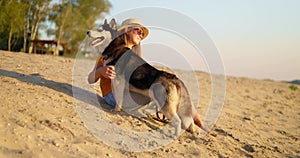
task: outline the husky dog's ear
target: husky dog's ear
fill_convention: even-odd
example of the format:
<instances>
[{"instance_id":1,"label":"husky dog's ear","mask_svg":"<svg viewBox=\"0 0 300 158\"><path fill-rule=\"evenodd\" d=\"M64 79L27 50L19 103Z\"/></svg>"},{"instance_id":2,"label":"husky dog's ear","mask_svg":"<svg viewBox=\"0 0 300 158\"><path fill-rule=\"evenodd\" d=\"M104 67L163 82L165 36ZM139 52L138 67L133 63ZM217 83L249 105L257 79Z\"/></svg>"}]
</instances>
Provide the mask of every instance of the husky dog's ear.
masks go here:
<instances>
[{"instance_id":1,"label":"husky dog's ear","mask_svg":"<svg viewBox=\"0 0 300 158\"><path fill-rule=\"evenodd\" d=\"M107 21L107 19L105 19L104 22L104 24L108 24Z\"/></svg>"},{"instance_id":2,"label":"husky dog's ear","mask_svg":"<svg viewBox=\"0 0 300 158\"><path fill-rule=\"evenodd\" d=\"M117 30L117 27L115 19L113 18L110 22L109 24L110 26L113 30Z\"/></svg>"}]
</instances>

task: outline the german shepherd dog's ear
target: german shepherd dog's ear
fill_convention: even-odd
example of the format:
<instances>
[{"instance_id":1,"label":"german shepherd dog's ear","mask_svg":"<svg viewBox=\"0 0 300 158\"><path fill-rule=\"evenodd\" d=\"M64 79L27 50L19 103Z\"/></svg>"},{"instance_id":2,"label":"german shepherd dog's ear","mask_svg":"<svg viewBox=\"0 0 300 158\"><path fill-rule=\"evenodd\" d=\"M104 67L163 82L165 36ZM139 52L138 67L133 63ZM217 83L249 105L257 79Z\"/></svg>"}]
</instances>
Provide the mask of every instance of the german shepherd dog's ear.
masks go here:
<instances>
[{"instance_id":1,"label":"german shepherd dog's ear","mask_svg":"<svg viewBox=\"0 0 300 158\"><path fill-rule=\"evenodd\" d=\"M114 18L110 21L109 25L112 30L117 30L117 25L115 19Z\"/></svg>"}]
</instances>

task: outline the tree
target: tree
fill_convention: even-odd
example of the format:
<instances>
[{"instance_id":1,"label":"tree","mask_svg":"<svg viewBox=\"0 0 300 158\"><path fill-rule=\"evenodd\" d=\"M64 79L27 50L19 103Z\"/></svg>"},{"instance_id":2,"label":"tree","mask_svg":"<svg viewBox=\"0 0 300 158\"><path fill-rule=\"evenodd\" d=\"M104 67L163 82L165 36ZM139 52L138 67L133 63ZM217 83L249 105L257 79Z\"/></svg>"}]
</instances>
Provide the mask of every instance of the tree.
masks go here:
<instances>
[{"instance_id":1,"label":"tree","mask_svg":"<svg viewBox=\"0 0 300 158\"><path fill-rule=\"evenodd\" d=\"M11 51L12 43L16 42L20 37L20 33L23 31L23 27L24 23L23 16L25 12L24 8L25 8L24 4L19 1L13 0L2 0L0 4L1 11L0 18L0 31L2 35L7 36L3 38L6 39L7 39L7 47L8 51ZM14 37L15 35L15 39Z\"/></svg>"},{"instance_id":2,"label":"tree","mask_svg":"<svg viewBox=\"0 0 300 158\"><path fill-rule=\"evenodd\" d=\"M23 37L23 45L17 50L19 50L23 47L23 51L27 51L26 50L28 35L29 33L29 40L33 40L37 38L38 29L39 29L41 21L45 20L45 18L51 8L49 4L50 4L51 0L1 0L0 3L0 33L2 37L1 42L5 42L2 39L7 40L7 50L11 51L12 44L17 43L16 41L20 41ZM33 44L32 43L29 49L29 53L33 52L32 51ZM1 45L3 48L2 43Z\"/></svg>"},{"instance_id":3,"label":"tree","mask_svg":"<svg viewBox=\"0 0 300 158\"><path fill-rule=\"evenodd\" d=\"M85 36L86 30L94 27L97 20L103 18L103 14L108 12L111 5L107 0L89 0L88 2L85 0L62 0L61 3L56 3L53 7L54 12L49 13L49 20L54 22L56 25L56 29L54 30L58 43L57 48L56 46L55 54L58 55L59 49L59 43L62 41L66 41L68 44L68 48L72 52L76 51L79 44Z\"/></svg>"},{"instance_id":4,"label":"tree","mask_svg":"<svg viewBox=\"0 0 300 158\"><path fill-rule=\"evenodd\" d=\"M30 35L29 39L31 40L35 40L37 38L38 32L41 22L45 20L47 15L50 10L51 12L51 8L50 4L52 0L25 0L26 4L26 11L27 9L24 19L25 19L24 32L24 48L26 51L26 47L27 43L26 42L28 33L28 31ZM32 53L33 48L33 44L31 41L30 46L28 52L31 53Z\"/></svg>"}]
</instances>

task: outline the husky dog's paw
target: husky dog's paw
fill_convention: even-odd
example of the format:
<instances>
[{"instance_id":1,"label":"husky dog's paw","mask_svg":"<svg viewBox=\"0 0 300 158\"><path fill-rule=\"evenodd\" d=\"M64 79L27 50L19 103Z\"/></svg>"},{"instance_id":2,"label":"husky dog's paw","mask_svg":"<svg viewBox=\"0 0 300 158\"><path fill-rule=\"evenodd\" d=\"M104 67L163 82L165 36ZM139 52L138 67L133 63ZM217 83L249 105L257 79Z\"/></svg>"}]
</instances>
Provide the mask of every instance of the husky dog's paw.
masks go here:
<instances>
[{"instance_id":1,"label":"husky dog's paw","mask_svg":"<svg viewBox=\"0 0 300 158\"><path fill-rule=\"evenodd\" d=\"M200 131L199 127L198 127L193 123L185 130L193 134L198 134Z\"/></svg>"},{"instance_id":2,"label":"husky dog's paw","mask_svg":"<svg viewBox=\"0 0 300 158\"><path fill-rule=\"evenodd\" d=\"M114 109L110 110L115 113L118 112L122 111L121 110L121 107L117 105L116 106Z\"/></svg>"},{"instance_id":3,"label":"husky dog's paw","mask_svg":"<svg viewBox=\"0 0 300 158\"><path fill-rule=\"evenodd\" d=\"M207 131L207 135L214 136L212 137L217 137L217 134L212 132L213 131L209 131L208 133Z\"/></svg>"}]
</instances>

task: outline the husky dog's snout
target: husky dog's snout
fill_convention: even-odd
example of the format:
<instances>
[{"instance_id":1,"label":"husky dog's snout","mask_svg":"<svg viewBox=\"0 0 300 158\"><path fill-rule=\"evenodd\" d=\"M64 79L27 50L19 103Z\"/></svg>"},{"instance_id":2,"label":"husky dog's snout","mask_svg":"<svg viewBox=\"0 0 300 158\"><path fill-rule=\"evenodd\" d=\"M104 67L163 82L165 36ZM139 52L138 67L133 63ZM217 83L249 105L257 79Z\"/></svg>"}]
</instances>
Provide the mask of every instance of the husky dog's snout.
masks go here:
<instances>
[{"instance_id":1,"label":"husky dog's snout","mask_svg":"<svg viewBox=\"0 0 300 158\"><path fill-rule=\"evenodd\" d=\"M90 31L87 31L87 35L91 34L90 33Z\"/></svg>"}]
</instances>

